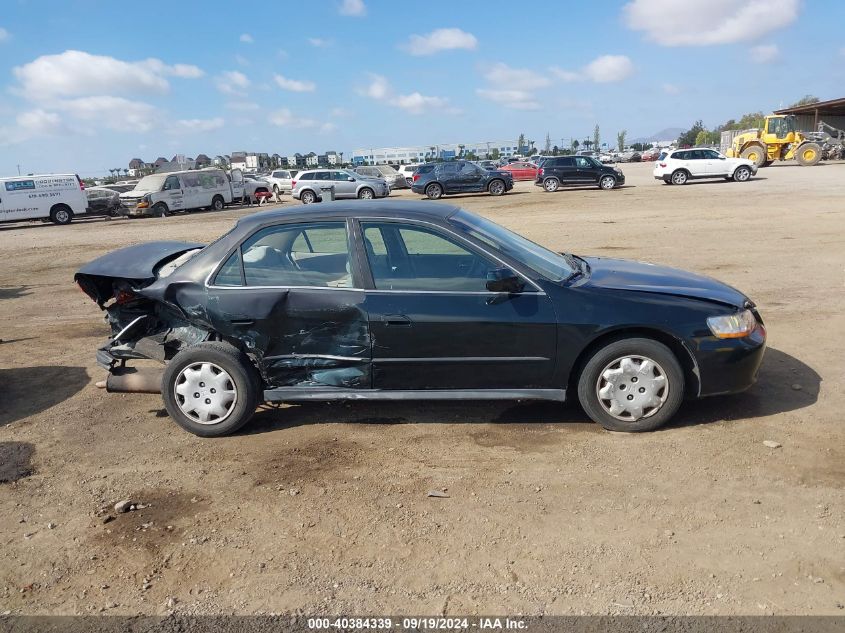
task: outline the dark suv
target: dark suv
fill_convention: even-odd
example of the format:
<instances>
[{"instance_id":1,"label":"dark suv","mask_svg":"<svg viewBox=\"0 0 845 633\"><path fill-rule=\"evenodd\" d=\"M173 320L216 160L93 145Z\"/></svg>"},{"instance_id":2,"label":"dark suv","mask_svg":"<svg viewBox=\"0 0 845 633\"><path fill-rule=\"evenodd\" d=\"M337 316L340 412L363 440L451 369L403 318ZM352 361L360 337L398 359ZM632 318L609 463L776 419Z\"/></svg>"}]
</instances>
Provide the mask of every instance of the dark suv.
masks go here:
<instances>
[{"instance_id":1,"label":"dark suv","mask_svg":"<svg viewBox=\"0 0 845 633\"><path fill-rule=\"evenodd\" d=\"M552 157L545 160L538 171L535 185L543 187L547 191L552 192L557 191L560 186L569 185L596 185L602 189L609 190L625 183L625 177L620 169L600 163L597 159L589 156L566 156L562 157Z\"/></svg>"},{"instance_id":2,"label":"dark suv","mask_svg":"<svg viewBox=\"0 0 845 633\"><path fill-rule=\"evenodd\" d=\"M492 195L501 195L513 188L513 176L507 172L486 170L472 162L463 160L457 160L443 163L432 163L421 165L414 174L411 188L414 193L426 195L429 199L438 199L445 194L480 192L488 192Z\"/></svg>"}]
</instances>

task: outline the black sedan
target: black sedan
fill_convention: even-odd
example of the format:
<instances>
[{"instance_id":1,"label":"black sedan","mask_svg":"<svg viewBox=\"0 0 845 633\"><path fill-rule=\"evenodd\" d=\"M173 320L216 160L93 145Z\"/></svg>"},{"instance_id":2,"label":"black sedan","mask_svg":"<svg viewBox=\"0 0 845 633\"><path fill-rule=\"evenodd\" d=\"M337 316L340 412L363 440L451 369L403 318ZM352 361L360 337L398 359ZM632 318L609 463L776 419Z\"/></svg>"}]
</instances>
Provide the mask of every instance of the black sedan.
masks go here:
<instances>
[{"instance_id":1,"label":"black sedan","mask_svg":"<svg viewBox=\"0 0 845 633\"><path fill-rule=\"evenodd\" d=\"M502 195L513 188L513 179L512 174L506 171L493 171L485 169L472 162L464 160L456 160L442 163L431 163L422 165L414 172L411 188L414 193L422 194L431 199L438 199L447 194L487 192L492 195Z\"/></svg>"},{"instance_id":2,"label":"black sedan","mask_svg":"<svg viewBox=\"0 0 845 633\"><path fill-rule=\"evenodd\" d=\"M161 392L167 411L179 425L198 435L215 436L233 432L248 421L261 401L536 399L562 401L575 394L590 418L615 431L646 431L662 426L676 413L684 398L743 391L754 382L764 353L766 333L754 304L743 293L713 279L671 268L642 263L552 252L490 221L453 206L387 200L343 202L259 213L242 218L230 232L208 246L178 242L152 242L118 250L86 264L74 277L80 286L107 314L114 336L97 351L97 361L110 372L106 384L110 391ZM158 360L162 367L131 367L136 358Z\"/></svg>"}]
</instances>

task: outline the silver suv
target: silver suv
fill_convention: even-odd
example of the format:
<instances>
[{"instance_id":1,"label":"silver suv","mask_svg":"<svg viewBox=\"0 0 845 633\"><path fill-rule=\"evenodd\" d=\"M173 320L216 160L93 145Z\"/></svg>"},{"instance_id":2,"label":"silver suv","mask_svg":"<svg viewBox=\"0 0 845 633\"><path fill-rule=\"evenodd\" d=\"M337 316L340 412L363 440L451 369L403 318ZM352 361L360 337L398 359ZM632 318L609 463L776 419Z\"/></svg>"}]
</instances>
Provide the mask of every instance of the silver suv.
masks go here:
<instances>
[{"instance_id":1,"label":"silver suv","mask_svg":"<svg viewBox=\"0 0 845 633\"><path fill-rule=\"evenodd\" d=\"M355 172L363 176L371 178L383 178L387 183L391 190L401 188L409 188L405 176L389 165L377 165L375 166L360 166L355 168Z\"/></svg>"},{"instance_id":2,"label":"silver suv","mask_svg":"<svg viewBox=\"0 0 845 633\"><path fill-rule=\"evenodd\" d=\"M386 182L383 178L369 178L353 172L337 169L319 169L300 172L292 181L292 197L300 200L305 204L322 201L324 189L334 186L335 190L335 198L342 199L354 198L369 199L389 196L390 189Z\"/></svg>"}]
</instances>

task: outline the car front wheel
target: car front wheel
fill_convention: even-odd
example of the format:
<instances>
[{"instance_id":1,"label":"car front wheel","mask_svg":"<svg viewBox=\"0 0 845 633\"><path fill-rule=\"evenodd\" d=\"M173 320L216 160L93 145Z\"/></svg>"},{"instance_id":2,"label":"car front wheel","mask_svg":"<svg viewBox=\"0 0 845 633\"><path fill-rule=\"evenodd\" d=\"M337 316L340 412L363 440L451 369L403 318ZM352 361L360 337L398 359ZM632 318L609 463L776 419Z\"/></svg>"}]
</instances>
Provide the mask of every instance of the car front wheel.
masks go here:
<instances>
[{"instance_id":1,"label":"car front wheel","mask_svg":"<svg viewBox=\"0 0 845 633\"><path fill-rule=\"evenodd\" d=\"M488 191L491 195L498 196L503 195L506 190L505 183L500 180L493 180L488 186Z\"/></svg>"},{"instance_id":2,"label":"car front wheel","mask_svg":"<svg viewBox=\"0 0 845 633\"><path fill-rule=\"evenodd\" d=\"M751 169L746 166L737 167L733 174L733 180L739 182L744 182L750 179L751 175Z\"/></svg>"},{"instance_id":3,"label":"car front wheel","mask_svg":"<svg viewBox=\"0 0 845 633\"><path fill-rule=\"evenodd\" d=\"M255 371L247 357L229 344L213 342L204 342L189 347L178 353L167 365L162 380L162 395L166 409L175 422L188 431L201 437L214 437L231 433L240 428L251 419L258 404L259 382Z\"/></svg>"},{"instance_id":4,"label":"car front wheel","mask_svg":"<svg viewBox=\"0 0 845 633\"><path fill-rule=\"evenodd\" d=\"M684 391L684 373L678 361L670 349L655 340L643 338L628 338L613 342L595 352L585 365L578 382L578 395L580 403L590 418L608 430L628 432L648 431L664 426L674 415L682 403Z\"/></svg>"},{"instance_id":5,"label":"car front wheel","mask_svg":"<svg viewBox=\"0 0 845 633\"><path fill-rule=\"evenodd\" d=\"M599 183L599 187L604 190L612 190L616 185L616 180L613 176L607 175L600 178Z\"/></svg>"},{"instance_id":6,"label":"car front wheel","mask_svg":"<svg viewBox=\"0 0 845 633\"><path fill-rule=\"evenodd\" d=\"M310 204L316 202L316 197L314 193L310 191L305 191L300 194L300 199L303 204Z\"/></svg>"},{"instance_id":7,"label":"car front wheel","mask_svg":"<svg viewBox=\"0 0 845 633\"><path fill-rule=\"evenodd\" d=\"M368 188L362 188L359 192L357 197L360 199L374 199L374 193L372 189Z\"/></svg>"}]
</instances>

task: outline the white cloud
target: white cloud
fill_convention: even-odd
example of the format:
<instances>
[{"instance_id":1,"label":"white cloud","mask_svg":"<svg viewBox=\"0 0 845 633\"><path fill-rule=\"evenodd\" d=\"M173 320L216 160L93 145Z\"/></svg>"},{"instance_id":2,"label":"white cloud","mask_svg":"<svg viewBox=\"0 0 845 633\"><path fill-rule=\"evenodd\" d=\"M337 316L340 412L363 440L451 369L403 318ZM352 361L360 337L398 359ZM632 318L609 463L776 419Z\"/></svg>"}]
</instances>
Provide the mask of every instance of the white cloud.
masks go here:
<instances>
[{"instance_id":1,"label":"white cloud","mask_svg":"<svg viewBox=\"0 0 845 633\"><path fill-rule=\"evenodd\" d=\"M318 123L312 119L297 117L287 107L270 113L268 119L271 124L281 127L289 127L308 128L315 127Z\"/></svg>"},{"instance_id":2,"label":"white cloud","mask_svg":"<svg viewBox=\"0 0 845 633\"><path fill-rule=\"evenodd\" d=\"M325 122L320 127L320 133L325 134L329 134L333 132L337 129L337 125L331 122Z\"/></svg>"},{"instance_id":3,"label":"white cloud","mask_svg":"<svg viewBox=\"0 0 845 633\"><path fill-rule=\"evenodd\" d=\"M632 0L623 9L624 20L630 29L644 32L648 39L665 46L701 46L733 43L757 39L771 32L789 25L797 18L801 0L747 0L740 2L733 0L710 0L702 1L680 0Z\"/></svg>"},{"instance_id":4,"label":"white cloud","mask_svg":"<svg viewBox=\"0 0 845 633\"><path fill-rule=\"evenodd\" d=\"M680 93L681 89L677 85L669 83L663 83L662 88L663 92L670 95L675 95Z\"/></svg>"},{"instance_id":5,"label":"white cloud","mask_svg":"<svg viewBox=\"0 0 845 633\"><path fill-rule=\"evenodd\" d=\"M12 70L20 84L19 92L25 97L32 100L41 100L59 97L70 97L97 94L107 91L112 94L123 94L166 93L170 87L166 77L195 78L204 74L196 66L181 64L170 66L155 58L134 62L129 62L106 56L93 55L82 51L69 50L59 54L42 56Z\"/></svg>"},{"instance_id":6,"label":"white cloud","mask_svg":"<svg viewBox=\"0 0 845 633\"><path fill-rule=\"evenodd\" d=\"M484 76L490 83L507 90L531 90L548 86L552 83L548 78L528 69L513 68L500 62L493 65L484 71Z\"/></svg>"},{"instance_id":7,"label":"white cloud","mask_svg":"<svg viewBox=\"0 0 845 633\"><path fill-rule=\"evenodd\" d=\"M225 123L223 118L217 117L209 119L183 119L175 121L172 127L172 131L176 132L193 133L212 131L223 127Z\"/></svg>"},{"instance_id":8,"label":"white cloud","mask_svg":"<svg viewBox=\"0 0 845 633\"><path fill-rule=\"evenodd\" d=\"M753 46L750 50L750 55L753 62L760 64L764 64L771 63L778 60L780 56L778 45L773 44Z\"/></svg>"},{"instance_id":9,"label":"white cloud","mask_svg":"<svg viewBox=\"0 0 845 633\"><path fill-rule=\"evenodd\" d=\"M402 48L412 55L418 56L431 55L442 51L458 49L474 50L477 46L477 40L475 36L458 28L443 28L437 29L426 35L412 35L409 40Z\"/></svg>"},{"instance_id":10,"label":"white cloud","mask_svg":"<svg viewBox=\"0 0 845 633\"><path fill-rule=\"evenodd\" d=\"M254 43L254 39L250 34L246 33L242 34L241 34L239 38L240 42L250 44Z\"/></svg>"},{"instance_id":11,"label":"white cloud","mask_svg":"<svg viewBox=\"0 0 845 633\"><path fill-rule=\"evenodd\" d=\"M330 116L334 118L345 118L351 116L351 112L343 107L334 107L330 112Z\"/></svg>"},{"instance_id":12,"label":"white cloud","mask_svg":"<svg viewBox=\"0 0 845 633\"><path fill-rule=\"evenodd\" d=\"M246 101L235 101L226 103L226 108L231 110L244 112L251 111L255 111L260 109L260 107L257 103Z\"/></svg>"},{"instance_id":13,"label":"white cloud","mask_svg":"<svg viewBox=\"0 0 845 633\"><path fill-rule=\"evenodd\" d=\"M274 74L274 80L278 86L285 90L296 92L313 92L316 88L315 83L308 81L295 80L287 78L279 74Z\"/></svg>"},{"instance_id":14,"label":"white cloud","mask_svg":"<svg viewBox=\"0 0 845 633\"><path fill-rule=\"evenodd\" d=\"M519 110L536 110L540 108L540 104L535 99L533 94L527 91L521 90L517 90L481 89L477 89L476 92L480 97L500 104L507 108Z\"/></svg>"},{"instance_id":15,"label":"white cloud","mask_svg":"<svg viewBox=\"0 0 845 633\"><path fill-rule=\"evenodd\" d=\"M330 46L331 42L327 40L320 38L308 38L308 41L311 46L319 48L324 48Z\"/></svg>"},{"instance_id":16,"label":"white cloud","mask_svg":"<svg viewBox=\"0 0 845 633\"><path fill-rule=\"evenodd\" d=\"M21 113L16 117L17 126L22 129L25 133L34 135L45 134L49 134L57 130L61 124L61 118L56 112L50 112L40 109L30 111Z\"/></svg>"},{"instance_id":17,"label":"white cloud","mask_svg":"<svg viewBox=\"0 0 845 633\"><path fill-rule=\"evenodd\" d=\"M132 101L121 97L107 96L92 96L81 98L57 101L54 107L69 114L79 120L97 126L119 131L140 132L146 132L156 127L160 120L160 114L156 108L151 105L142 102Z\"/></svg>"},{"instance_id":18,"label":"white cloud","mask_svg":"<svg viewBox=\"0 0 845 633\"><path fill-rule=\"evenodd\" d=\"M409 113L417 115L433 110L448 110L456 113L456 109L450 108L448 99L440 97L423 95L419 92L403 95L395 93L385 77L371 73L369 85L359 93L370 98L404 110Z\"/></svg>"},{"instance_id":19,"label":"white cloud","mask_svg":"<svg viewBox=\"0 0 845 633\"><path fill-rule=\"evenodd\" d=\"M366 15L366 7L363 0L342 0L341 4L339 8L339 13L342 15L359 17Z\"/></svg>"},{"instance_id":20,"label":"white cloud","mask_svg":"<svg viewBox=\"0 0 845 633\"><path fill-rule=\"evenodd\" d=\"M629 77L634 71L634 65L628 57L623 55L605 55L599 57L588 64L583 71L586 77L592 81L598 83L605 83L621 81Z\"/></svg>"},{"instance_id":21,"label":"white cloud","mask_svg":"<svg viewBox=\"0 0 845 633\"><path fill-rule=\"evenodd\" d=\"M0 43L4 42L10 39L10 35L8 31L4 28L0 26Z\"/></svg>"},{"instance_id":22,"label":"white cloud","mask_svg":"<svg viewBox=\"0 0 845 633\"><path fill-rule=\"evenodd\" d=\"M607 83L621 81L632 75L635 70L633 63L626 55L604 55L595 59L578 71L572 71L551 66L550 71L558 78L565 82L584 81L591 81L595 83Z\"/></svg>"},{"instance_id":23,"label":"white cloud","mask_svg":"<svg viewBox=\"0 0 845 633\"><path fill-rule=\"evenodd\" d=\"M224 71L215 79L215 83L218 90L225 94L239 94L244 92L251 84L250 80L242 73L238 71Z\"/></svg>"},{"instance_id":24,"label":"white cloud","mask_svg":"<svg viewBox=\"0 0 845 633\"><path fill-rule=\"evenodd\" d=\"M234 58L236 63L240 66L245 67L251 66L249 60L245 57L239 54L236 54Z\"/></svg>"}]
</instances>

